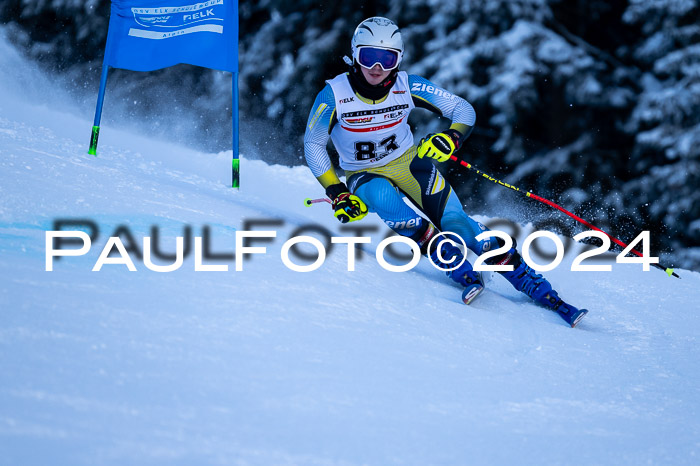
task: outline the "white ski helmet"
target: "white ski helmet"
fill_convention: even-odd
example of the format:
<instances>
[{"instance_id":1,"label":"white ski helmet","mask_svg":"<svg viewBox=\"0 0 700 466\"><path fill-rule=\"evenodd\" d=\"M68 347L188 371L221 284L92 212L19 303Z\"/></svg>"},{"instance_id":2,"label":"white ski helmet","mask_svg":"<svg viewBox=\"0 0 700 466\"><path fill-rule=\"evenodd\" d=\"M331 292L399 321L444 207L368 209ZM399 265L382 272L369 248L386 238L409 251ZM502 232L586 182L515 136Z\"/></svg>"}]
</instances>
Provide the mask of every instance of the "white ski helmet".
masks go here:
<instances>
[{"instance_id":1,"label":"white ski helmet","mask_svg":"<svg viewBox=\"0 0 700 466\"><path fill-rule=\"evenodd\" d=\"M392 21L383 17L372 17L362 21L357 27L353 35L351 44L353 57L354 61L367 68L371 68L374 64L379 63L385 70L397 68L401 62L404 50L404 46L400 31L397 25ZM366 57L363 63L360 59L360 52L364 47L372 49L381 49L395 52L396 58L395 65L388 56L387 61L381 62L379 57L372 56L370 60L378 60L374 63L368 63Z\"/></svg>"}]
</instances>

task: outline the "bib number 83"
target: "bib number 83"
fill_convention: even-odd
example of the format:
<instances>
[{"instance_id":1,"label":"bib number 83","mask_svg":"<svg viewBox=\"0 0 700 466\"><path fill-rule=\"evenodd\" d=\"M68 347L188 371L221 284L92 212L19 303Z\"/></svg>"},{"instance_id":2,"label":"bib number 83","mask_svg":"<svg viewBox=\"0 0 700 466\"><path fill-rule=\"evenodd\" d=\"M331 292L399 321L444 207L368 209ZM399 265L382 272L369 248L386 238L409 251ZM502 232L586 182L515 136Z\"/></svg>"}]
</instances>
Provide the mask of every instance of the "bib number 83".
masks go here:
<instances>
[{"instance_id":1,"label":"bib number 83","mask_svg":"<svg viewBox=\"0 0 700 466\"><path fill-rule=\"evenodd\" d=\"M377 148L376 143L369 141L359 141L354 143L355 151L355 157L357 161L369 160L377 157L378 155L385 156L399 148L399 147L396 143L396 135L392 135L379 142L379 146L382 150L382 152L378 154L376 150Z\"/></svg>"}]
</instances>

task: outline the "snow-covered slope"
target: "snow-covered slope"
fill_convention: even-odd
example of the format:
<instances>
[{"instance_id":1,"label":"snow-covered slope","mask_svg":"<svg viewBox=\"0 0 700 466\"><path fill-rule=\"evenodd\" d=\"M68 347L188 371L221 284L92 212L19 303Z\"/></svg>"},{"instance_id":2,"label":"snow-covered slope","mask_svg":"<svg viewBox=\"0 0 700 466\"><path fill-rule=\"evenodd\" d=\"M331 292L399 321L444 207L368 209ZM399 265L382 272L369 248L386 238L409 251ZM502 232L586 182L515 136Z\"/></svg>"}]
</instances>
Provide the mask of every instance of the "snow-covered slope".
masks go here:
<instances>
[{"instance_id":1,"label":"snow-covered slope","mask_svg":"<svg viewBox=\"0 0 700 466\"><path fill-rule=\"evenodd\" d=\"M361 223L378 228L354 272L348 272L345 250L337 245L321 268L308 274L291 271L280 260L281 245L300 227L314 225L345 237L326 204L305 209L302 199L323 194L308 170L243 160L240 193L229 188L231 153L203 154L104 126L97 159L86 154L91 115L77 116L36 100L50 92L40 87L30 98L20 97L24 82L46 82L2 43L0 87L0 464L23 464L697 464L700 453L700 334L693 320L700 298L700 273L680 271L681 281L657 271L642 272L639 265L614 265L612 273L568 271L575 253L547 275L567 300L591 311L577 329L569 329L556 314L533 305L497 275L470 308L460 302L460 289L424 261L411 272L390 273L379 266L372 254L387 230L375 216ZM159 227L161 249L171 253L186 224L197 237L209 225L214 253L233 253L236 232L244 229L246 220L277 221L275 226L249 228L277 232L264 254L254 255L239 272L230 258L207 261L230 266L228 272L196 272L192 254L176 272L155 273L135 259L135 273L120 265L105 265L99 273L91 271L108 236L122 224L139 244L153 226ZM53 272L45 272L45 234L57 219L90 219L100 227L100 234L88 255L57 260Z\"/></svg>"}]
</instances>

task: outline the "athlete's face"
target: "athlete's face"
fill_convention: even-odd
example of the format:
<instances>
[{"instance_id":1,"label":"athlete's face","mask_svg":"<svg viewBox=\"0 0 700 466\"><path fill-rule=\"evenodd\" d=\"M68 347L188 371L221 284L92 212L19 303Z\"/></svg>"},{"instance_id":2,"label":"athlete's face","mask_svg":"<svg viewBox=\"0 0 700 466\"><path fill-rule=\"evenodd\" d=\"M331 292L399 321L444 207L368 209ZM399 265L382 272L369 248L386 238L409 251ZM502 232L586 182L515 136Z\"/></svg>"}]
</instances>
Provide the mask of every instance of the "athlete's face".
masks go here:
<instances>
[{"instance_id":1,"label":"athlete's face","mask_svg":"<svg viewBox=\"0 0 700 466\"><path fill-rule=\"evenodd\" d=\"M364 67L360 67L365 78L370 85L376 85L382 82L389 75L391 71L387 71L383 70L377 62L370 70Z\"/></svg>"}]
</instances>

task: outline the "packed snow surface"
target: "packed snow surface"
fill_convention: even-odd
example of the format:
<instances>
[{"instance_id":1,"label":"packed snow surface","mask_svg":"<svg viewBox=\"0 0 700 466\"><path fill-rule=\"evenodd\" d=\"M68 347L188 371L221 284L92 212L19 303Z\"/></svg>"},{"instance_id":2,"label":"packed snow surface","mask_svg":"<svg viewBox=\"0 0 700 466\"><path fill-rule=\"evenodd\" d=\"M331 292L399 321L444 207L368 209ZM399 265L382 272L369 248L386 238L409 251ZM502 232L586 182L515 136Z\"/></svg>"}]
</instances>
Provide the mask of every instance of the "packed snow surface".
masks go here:
<instances>
[{"instance_id":1,"label":"packed snow surface","mask_svg":"<svg viewBox=\"0 0 700 466\"><path fill-rule=\"evenodd\" d=\"M326 204L304 207L303 198L323 196L322 190L306 167L289 168L243 159L240 191L230 189L231 153L202 153L103 126L98 158L86 154L92 115L77 115L57 100L32 69L3 44L0 90L0 459L1 464L451 464L698 464L700 452L700 331L693 320L700 307L700 274L679 269L680 280L635 264L612 264L612 272L571 272L570 265L583 246L571 245L561 265L546 275L566 300L591 312L575 330L554 313L533 304L497 275L469 308L460 302L461 289L424 260L410 272L389 272L373 256L388 229L373 215L356 225L374 228L353 273L347 270L347 247L336 244L319 270L306 273L289 270L280 255L286 239L301 234L324 238L308 227L325 228L334 236L355 236L342 230ZM274 231L277 237L249 244L267 249L240 264L225 257L205 259L205 265L227 265L229 271L197 272L192 252L176 272L152 272L132 253L136 272L121 264L105 264L99 272L92 271L108 238L121 226L141 252L153 225L158 229L160 251L174 253L176 236L201 237L209 226L211 253L234 254L237 231ZM55 259L52 272L46 271L46 233L60 220L91 220L100 230L87 255Z\"/></svg>"}]
</instances>

